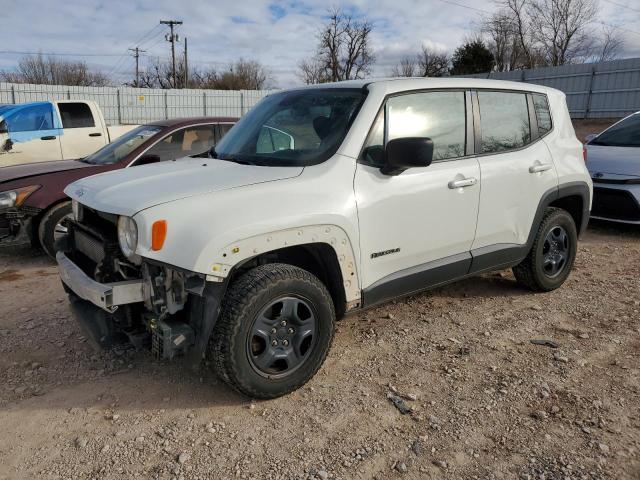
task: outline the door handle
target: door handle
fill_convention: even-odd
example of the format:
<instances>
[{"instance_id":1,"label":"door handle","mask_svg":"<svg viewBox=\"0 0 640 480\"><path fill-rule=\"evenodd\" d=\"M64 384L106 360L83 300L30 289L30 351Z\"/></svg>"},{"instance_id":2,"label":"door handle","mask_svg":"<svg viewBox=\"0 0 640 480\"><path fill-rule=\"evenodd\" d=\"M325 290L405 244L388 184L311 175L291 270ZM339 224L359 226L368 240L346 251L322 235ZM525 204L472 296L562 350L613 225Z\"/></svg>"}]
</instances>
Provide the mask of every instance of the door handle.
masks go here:
<instances>
[{"instance_id":1,"label":"door handle","mask_svg":"<svg viewBox=\"0 0 640 480\"><path fill-rule=\"evenodd\" d=\"M530 166L529 169L529 173L540 173L551 169L552 168L552 164L535 164L537 165Z\"/></svg>"},{"instance_id":2,"label":"door handle","mask_svg":"<svg viewBox=\"0 0 640 480\"><path fill-rule=\"evenodd\" d=\"M92 137L98 137L102 136L102 133L98 133L100 132L96 133L90 133L89 136Z\"/></svg>"},{"instance_id":3,"label":"door handle","mask_svg":"<svg viewBox=\"0 0 640 480\"><path fill-rule=\"evenodd\" d=\"M58 137L54 136L44 136L39 139L43 140L54 140Z\"/></svg>"},{"instance_id":4,"label":"door handle","mask_svg":"<svg viewBox=\"0 0 640 480\"><path fill-rule=\"evenodd\" d=\"M468 177L470 178L465 178L457 180L453 180L448 183L448 188L453 189L467 187L475 185L477 183L477 179L472 177Z\"/></svg>"}]
</instances>

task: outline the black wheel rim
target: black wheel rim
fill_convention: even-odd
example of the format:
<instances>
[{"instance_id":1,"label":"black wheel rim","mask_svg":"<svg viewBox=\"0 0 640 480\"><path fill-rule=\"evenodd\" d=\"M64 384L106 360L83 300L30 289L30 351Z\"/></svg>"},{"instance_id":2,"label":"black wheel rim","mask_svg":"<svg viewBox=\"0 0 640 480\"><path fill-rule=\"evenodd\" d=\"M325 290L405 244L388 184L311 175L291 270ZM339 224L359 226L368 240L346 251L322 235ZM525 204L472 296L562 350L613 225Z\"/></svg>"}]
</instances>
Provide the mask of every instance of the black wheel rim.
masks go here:
<instances>
[{"instance_id":1,"label":"black wheel rim","mask_svg":"<svg viewBox=\"0 0 640 480\"><path fill-rule=\"evenodd\" d=\"M316 313L308 301L299 297L285 296L269 302L259 313L252 324L247 343L247 355L252 366L259 374L271 378L288 376L300 367L310 355L316 343L318 322Z\"/></svg>"},{"instance_id":2,"label":"black wheel rim","mask_svg":"<svg viewBox=\"0 0 640 480\"><path fill-rule=\"evenodd\" d=\"M550 278L556 277L562 273L569 262L570 248L570 243L569 236L564 228L560 226L554 226L546 235L543 246L543 270L546 276Z\"/></svg>"}]
</instances>

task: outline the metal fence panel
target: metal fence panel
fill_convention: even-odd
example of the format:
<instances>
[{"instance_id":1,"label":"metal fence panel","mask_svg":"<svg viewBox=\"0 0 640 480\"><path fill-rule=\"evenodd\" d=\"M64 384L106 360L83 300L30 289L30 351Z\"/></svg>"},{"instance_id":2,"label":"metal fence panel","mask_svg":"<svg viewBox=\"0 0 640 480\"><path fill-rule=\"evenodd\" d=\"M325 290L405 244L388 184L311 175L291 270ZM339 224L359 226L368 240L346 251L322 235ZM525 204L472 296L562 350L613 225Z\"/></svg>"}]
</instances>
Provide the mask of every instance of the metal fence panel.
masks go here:
<instances>
[{"instance_id":1,"label":"metal fence panel","mask_svg":"<svg viewBox=\"0 0 640 480\"><path fill-rule=\"evenodd\" d=\"M247 90L237 91L184 89L180 90L148 89L128 87L88 87L0 83L0 104L24 103L35 101L58 100L93 100L99 105L108 124L137 124L170 118L201 116L216 116L241 117L262 98L268 94L270 90Z\"/></svg>"},{"instance_id":2,"label":"metal fence panel","mask_svg":"<svg viewBox=\"0 0 640 480\"><path fill-rule=\"evenodd\" d=\"M640 58L632 58L591 64L571 65L505 72L494 72L462 76L473 78L488 78L531 83L548 86L563 91L567 96L568 107L573 118L620 118L640 110Z\"/></svg>"}]
</instances>

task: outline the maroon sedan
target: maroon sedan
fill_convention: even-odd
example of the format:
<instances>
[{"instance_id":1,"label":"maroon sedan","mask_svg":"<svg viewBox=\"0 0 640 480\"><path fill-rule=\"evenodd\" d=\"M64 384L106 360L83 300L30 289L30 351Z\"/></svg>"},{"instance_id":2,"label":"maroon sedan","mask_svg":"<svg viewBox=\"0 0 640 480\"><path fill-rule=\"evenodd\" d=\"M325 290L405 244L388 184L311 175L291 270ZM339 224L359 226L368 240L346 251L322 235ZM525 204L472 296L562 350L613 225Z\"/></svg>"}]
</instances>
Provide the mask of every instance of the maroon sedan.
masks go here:
<instances>
[{"instance_id":1,"label":"maroon sedan","mask_svg":"<svg viewBox=\"0 0 640 480\"><path fill-rule=\"evenodd\" d=\"M55 256L54 241L67 230L61 223L63 219L71 214L71 202L62 191L68 184L81 178L107 171L186 157L207 156L208 152L236 122L236 118L203 117L177 119L154 122L135 128L89 156L79 160L51 161L0 168L0 245L16 245L30 242L34 245L39 245L51 256Z\"/></svg>"}]
</instances>

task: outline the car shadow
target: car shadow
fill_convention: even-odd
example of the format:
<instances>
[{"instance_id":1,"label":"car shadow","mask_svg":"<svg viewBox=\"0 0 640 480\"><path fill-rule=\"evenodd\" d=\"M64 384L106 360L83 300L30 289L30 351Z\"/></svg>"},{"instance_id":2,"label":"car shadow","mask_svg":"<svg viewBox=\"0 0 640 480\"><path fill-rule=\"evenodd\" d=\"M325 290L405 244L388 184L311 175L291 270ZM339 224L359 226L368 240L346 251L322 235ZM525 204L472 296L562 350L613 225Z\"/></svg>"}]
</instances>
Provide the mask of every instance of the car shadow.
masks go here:
<instances>
[{"instance_id":1,"label":"car shadow","mask_svg":"<svg viewBox=\"0 0 640 480\"><path fill-rule=\"evenodd\" d=\"M588 226L587 233L594 233L613 236L622 236L628 238L636 238L640 239L640 225L621 223L595 219L590 219Z\"/></svg>"}]
</instances>

